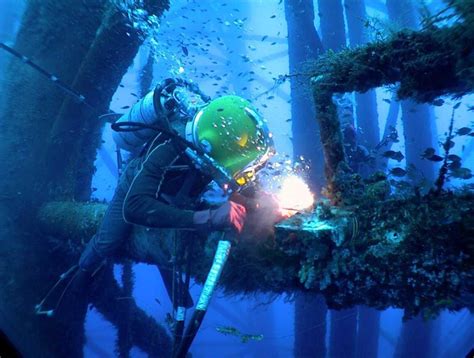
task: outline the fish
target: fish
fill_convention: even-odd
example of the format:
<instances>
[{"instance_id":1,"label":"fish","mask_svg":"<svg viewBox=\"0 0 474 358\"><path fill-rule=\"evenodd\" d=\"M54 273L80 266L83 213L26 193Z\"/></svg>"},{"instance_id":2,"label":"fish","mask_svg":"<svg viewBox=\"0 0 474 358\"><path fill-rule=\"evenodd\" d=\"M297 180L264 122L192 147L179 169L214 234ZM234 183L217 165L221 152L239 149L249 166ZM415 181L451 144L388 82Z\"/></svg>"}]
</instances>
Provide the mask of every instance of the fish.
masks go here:
<instances>
[{"instance_id":1,"label":"fish","mask_svg":"<svg viewBox=\"0 0 474 358\"><path fill-rule=\"evenodd\" d=\"M276 18L276 15L273 15L269 17L272 19Z\"/></svg>"},{"instance_id":2,"label":"fish","mask_svg":"<svg viewBox=\"0 0 474 358\"><path fill-rule=\"evenodd\" d=\"M237 337L240 337L242 343L246 343L252 340L256 341L260 341L265 337L261 334L244 334L240 332L237 328L229 326L222 326L220 327L216 327L216 331L220 333L225 335L229 335Z\"/></svg>"},{"instance_id":3,"label":"fish","mask_svg":"<svg viewBox=\"0 0 474 358\"><path fill-rule=\"evenodd\" d=\"M425 159L435 162L439 162L443 161L444 158L438 155L434 154L433 155Z\"/></svg>"},{"instance_id":4,"label":"fish","mask_svg":"<svg viewBox=\"0 0 474 358\"><path fill-rule=\"evenodd\" d=\"M423 157L421 158L428 159L435 154L435 149L430 147L430 148L425 149L424 153L420 156Z\"/></svg>"},{"instance_id":5,"label":"fish","mask_svg":"<svg viewBox=\"0 0 474 358\"><path fill-rule=\"evenodd\" d=\"M434 99L436 100L432 101L432 105L437 106L442 106L444 104L444 100L442 99Z\"/></svg>"},{"instance_id":6,"label":"fish","mask_svg":"<svg viewBox=\"0 0 474 358\"><path fill-rule=\"evenodd\" d=\"M389 99L383 99L383 101L390 104L391 102L391 100Z\"/></svg>"},{"instance_id":7,"label":"fish","mask_svg":"<svg viewBox=\"0 0 474 358\"><path fill-rule=\"evenodd\" d=\"M454 162L459 162L461 161L461 157L458 156L454 154L450 154L452 155L448 155L448 159Z\"/></svg>"},{"instance_id":8,"label":"fish","mask_svg":"<svg viewBox=\"0 0 474 358\"><path fill-rule=\"evenodd\" d=\"M262 41L264 41L267 37L268 39L268 35L264 35L261 40Z\"/></svg>"},{"instance_id":9,"label":"fish","mask_svg":"<svg viewBox=\"0 0 474 358\"><path fill-rule=\"evenodd\" d=\"M264 336L263 334L254 335L248 334L242 334L240 338L242 343L246 343L250 341L250 340L259 341L263 340Z\"/></svg>"},{"instance_id":10,"label":"fish","mask_svg":"<svg viewBox=\"0 0 474 358\"><path fill-rule=\"evenodd\" d=\"M456 168L458 169L451 170L451 176L455 178L467 180L467 179L471 179L473 176L471 170L468 168Z\"/></svg>"},{"instance_id":11,"label":"fish","mask_svg":"<svg viewBox=\"0 0 474 358\"><path fill-rule=\"evenodd\" d=\"M459 129L456 132L457 135L461 136L466 135L470 133L471 133L472 129L468 127L463 127Z\"/></svg>"},{"instance_id":12,"label":"fish","mask_svg":"<svg viewBox=\"0 0 474 358\"><path fill-rule=\"evenodd\" d=\"M240 333L238 329L234 327L228 326L224 326L220 327L216 327L216 331L225 335L229 335L240 336Z\"/></svg>"},{"instance_id":13,"label":"fish","mask_svg":"<svg viewBox=\"0 0 474 358\"><path fill-rule=\"evenodd\" d=\"M405 158L403 154L399 151L396 152L392 150L389 150L383 153L383 157L396 160L399 162Z\"/></svg>"},{"instance_id":14,"label":"fish","mask_svg":"<svg viewBox=\"0 0 474 358\"><path fill-rule=\"evenodd\" d=\"M452 161L449 165L448 163L448 167L451 171L452 170L460 169L462 165L460 161Z\"/></svg>"},{"instance_id":15,"label":"fish","mask_svg":"<svg viewBox=\"0 0 474 358\"><path fill-rule=\"evenodd\" d=\"M397 177L402 177L406 175L407 173L407 171L402 168L398 167L397 167L390 169L390 174Z\"/></svg>"},{"instance_id":16,"label":"fish","mask_svg":"<svg viewBox=\"0 0 474 358\"><path fill-rule=\"evenodd\" d=\"M181 48L184 55L187 56L189 55L189 52L186 46L182 45Z\"/></svg>"}]
</instances>

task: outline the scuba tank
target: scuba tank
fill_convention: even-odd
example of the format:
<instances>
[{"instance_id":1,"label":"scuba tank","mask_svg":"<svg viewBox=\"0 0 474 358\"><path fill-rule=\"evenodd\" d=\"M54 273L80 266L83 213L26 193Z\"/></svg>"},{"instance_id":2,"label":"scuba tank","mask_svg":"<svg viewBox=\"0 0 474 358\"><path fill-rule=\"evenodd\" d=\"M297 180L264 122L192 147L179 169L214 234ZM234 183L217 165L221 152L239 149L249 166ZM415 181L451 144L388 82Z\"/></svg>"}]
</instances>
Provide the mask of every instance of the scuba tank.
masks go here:
<instances>
[{"instance_id":1,"label":"scuba tank","mask_svg":"<svg viewBox=\"0 0 474 358\"><path fill-rule=\"evenodd\" d=\"M151 91L131 108L130 110L119 118L115 123L132 122L141 123L147 125L159 125L158 121L159 117L157 113L154 101L154 91ZM156 134L155 130L148 128L143 128L133 131L126 131L122 132L114 131L113 136L114 141L119 148L130 152L134 152L141 147Z\"/></svg>"},{"instance_id":2,"label":"scuba tank","mask_svg":"<svg viewBox=\"0 0 474 358\"><path fill-rule=\"evenodd\" d=\"M138 150L156 135L156 129L146 128L146 126L163 128L165 130L169 130L172 122L179 119L188 120L193 118L194 114L210 100L210 97L204 95L194 83L189 82L179 79L166 79L159 85L131 107L129 111L123 115L115 122L116 124L132 122L145 125L132 131L113 131L113 139L119 148L131 152L135 152Z\"/></svg>"}]
</instances>

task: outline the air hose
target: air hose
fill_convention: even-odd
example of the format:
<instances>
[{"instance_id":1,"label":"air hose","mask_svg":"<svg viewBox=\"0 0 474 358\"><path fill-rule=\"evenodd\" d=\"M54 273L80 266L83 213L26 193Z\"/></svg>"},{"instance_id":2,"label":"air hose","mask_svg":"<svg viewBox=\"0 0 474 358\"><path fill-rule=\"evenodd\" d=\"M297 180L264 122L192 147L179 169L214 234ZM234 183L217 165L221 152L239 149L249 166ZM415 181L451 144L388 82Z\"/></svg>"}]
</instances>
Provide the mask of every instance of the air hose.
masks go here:
<instances>
[{"instance_id":1,"label":"air hose","mask_svg":"<svg viewBox=\"0 0 474 358\"><path fill-rule=\"evenodd\" d=\"M178 143L187 155L199 170L210 176L216 183L226 190L236 191L239 187L234 178L228 174L228 172L206 153L200 148L179 135L176 131L158 126L139 122L127 122L114 122L111 127L114 131L121 132L133 132L138 130L149 129L162 133L171 138L176 139Z\"/></svg>"}]
</instances>

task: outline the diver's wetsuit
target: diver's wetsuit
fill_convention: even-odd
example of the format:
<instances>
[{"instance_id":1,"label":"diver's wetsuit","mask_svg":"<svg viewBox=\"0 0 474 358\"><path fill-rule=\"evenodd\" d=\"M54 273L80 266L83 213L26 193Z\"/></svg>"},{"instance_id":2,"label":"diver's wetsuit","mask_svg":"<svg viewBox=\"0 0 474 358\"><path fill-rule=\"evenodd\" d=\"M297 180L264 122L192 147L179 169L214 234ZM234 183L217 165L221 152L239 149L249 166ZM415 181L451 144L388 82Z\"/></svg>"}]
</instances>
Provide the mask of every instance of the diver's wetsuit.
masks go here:
<instances>
[{"instance_id":1,"label":"diver's wetsuit","mask_svg":"<svg viewBox=\"0 0 474 358\"><path fill-rule=\"evenodd\" d=\"M203 174L195 168L176 139L168 137L164 134L158 134L147 146L141 155L130 162L123 174L99 229L95 236L90 240L80 258L79 265L82 270L92 272L101 264L104 259L113 255L116 250L130 235L133 225L141 225L149 227L162 228L193 229L193 213L197 208L196 198L198 198L211 179Z\"/></svg>"}]
</instances>

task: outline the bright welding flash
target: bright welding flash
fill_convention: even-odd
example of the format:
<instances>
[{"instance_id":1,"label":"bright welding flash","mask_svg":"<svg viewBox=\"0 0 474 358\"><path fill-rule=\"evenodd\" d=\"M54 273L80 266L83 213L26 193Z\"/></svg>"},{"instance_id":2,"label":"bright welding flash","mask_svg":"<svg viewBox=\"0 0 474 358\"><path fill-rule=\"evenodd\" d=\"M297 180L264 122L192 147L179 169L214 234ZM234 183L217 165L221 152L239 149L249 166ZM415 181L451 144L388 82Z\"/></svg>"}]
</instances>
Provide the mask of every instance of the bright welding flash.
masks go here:
<instances>
[{"instance_id":1,"label":"bright welding flash","mask_svg":"<svg viewBox=\"0 0 474 358\"><path fill-rule=\"evenodd\" d=\"M279 201L280 211L286 216L294 215L296 212L311 208L314 202L314 197L305 181L301 178L295 175L291 175L283 179L280 191L277 195L278 203Z\"/></svg>"}]
</instances>

